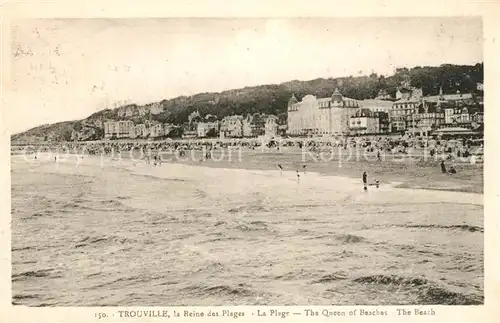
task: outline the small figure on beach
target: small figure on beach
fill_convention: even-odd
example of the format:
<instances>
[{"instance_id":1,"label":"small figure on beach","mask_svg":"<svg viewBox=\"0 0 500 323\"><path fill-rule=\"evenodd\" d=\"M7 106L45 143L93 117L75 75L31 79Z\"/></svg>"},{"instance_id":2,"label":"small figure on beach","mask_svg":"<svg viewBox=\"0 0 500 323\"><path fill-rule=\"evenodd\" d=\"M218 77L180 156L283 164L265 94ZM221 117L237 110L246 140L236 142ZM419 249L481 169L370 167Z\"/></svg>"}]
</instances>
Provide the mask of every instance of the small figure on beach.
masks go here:
<instances>
[{"instance_id":1,"label":"small figure on beach","mask_svg":"<svg viewBox=\"0 0 500 323\"><path fill-rule=\"evenodd\" d=\"M381 161L381 157L380 150L377 150L377 157L378 161Z\"/></svg>"},{"instance_id":2,"label":"small figure on beach","mask_svg":"<svg viewBox=\"0 0 500 323\"><path fill-rule=\"evenodd\" d=\"M457 173L456 168L452 165L449 170L449 173L452 174L456 174Z\"/></svg>"},{"instance_id":3,"label":"small figure on beach","mask_svg":"<svg viewBox=\"0 0 500 323\"><path fill-rule=\"evenodd\" d=\"M375 182L376 188L379 188L379 180L376 180Z\"/></svg>"},{"instance_id":4,"label":"small figure on beach","mask_svg":"<svg viewBox=\"0 0 500 323\"><path fill-rule=\"evenodd\" d=\"M444 161L445 160L442 160L440 165L441 165L442 174L443 173L447 173L446 168Z\"/></svg>"},{"instance_id":5,"label":"small figure on beach","mask_svg":"<svg viewBox=\"0 0 500 323\"><path fill-rule=\"evenodd\" d=\"M367 175L366 171L365 171L362 176L364 187L365 192L367 189Z\"/></svg>"},{"instance_id":6,"label":"small figure on beach","mask_svg":"<svg viewBox=\"0 0 500 323\"><path fill-rule=\"evenodd\" d=\"M298 182L300 179L300 175L298 170L296 172Z\"/></svg>"},{"instance_id":7,"label":"small figure on beach","mask_svg":"<svg viewBox=\"0 0 500 323\"><path fill-rule=\"evenodd\" d=\"M304 175L306 172L306 165L303 165Z\"/></svg>"},{"instance_id":8,"label":"small figure on beach","mask_svg":"<svg viewBox=\"0 0 500 323\"><path fill-rule=\"evenodd\" d=\"M57 162L57 156L54 156L54 161Z\"/></svg>"},{"instance_id":9,"label":"small figure on beach","mask_svg":"<svg viewBox=\"0 0 500 323\"><path fill-rule=\"evenodd\" d=\"M282 167L279 163L278 165L277 165L280 170L280 175L282 175L283 168Z\"/></svg>"}]
</instances>

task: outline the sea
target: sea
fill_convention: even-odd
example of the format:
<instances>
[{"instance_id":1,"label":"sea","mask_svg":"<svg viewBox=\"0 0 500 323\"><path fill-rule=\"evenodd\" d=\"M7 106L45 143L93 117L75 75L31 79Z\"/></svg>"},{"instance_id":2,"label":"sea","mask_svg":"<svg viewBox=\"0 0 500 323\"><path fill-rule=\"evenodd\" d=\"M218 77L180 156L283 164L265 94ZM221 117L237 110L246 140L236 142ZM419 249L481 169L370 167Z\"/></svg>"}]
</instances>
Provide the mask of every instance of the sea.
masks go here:
<instances>
[{"instance_id":1,"label":"sea","mask_svg":"<svg viewBox=\"0 0 500 323\"><path fill-rule=\"evenodd\" d=\"M396 188L394 183L383 183L377 188L371 185L366 192L360 180L303 172L272 170L225 169L170 163L155 166L142 161L84 156L73 156L55 162L51 156L41 154L38 159L19 155L11 157L12 303L16 305L37 306L202 306L233 305L389 305L422 304L472 305L484 303L483 210L483 194Z\"/></svg>"}]
</instances>

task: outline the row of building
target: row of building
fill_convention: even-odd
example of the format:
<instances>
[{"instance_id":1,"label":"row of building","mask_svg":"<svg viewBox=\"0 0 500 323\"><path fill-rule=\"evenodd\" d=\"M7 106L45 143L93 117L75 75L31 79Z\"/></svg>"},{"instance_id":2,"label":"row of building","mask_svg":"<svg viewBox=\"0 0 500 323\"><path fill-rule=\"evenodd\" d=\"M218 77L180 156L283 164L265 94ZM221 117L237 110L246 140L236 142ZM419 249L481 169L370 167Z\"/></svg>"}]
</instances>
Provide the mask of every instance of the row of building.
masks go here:
<instances>
[{"instance_id":1,"label":"row of building","mask_svg":"<svg viewBox=\"0 0 500 323\"><path fill-rule=\"evenodd\" d=\"M483 115L482 100L475 100L471 93L443 94L441 90L439 95L423 97L421 89L410 89L398 90L398 99L394 101L378 99L360 101L345 97L336 89L330 98L318 98L312 95L305 95L299 103L294 94L288 103L288 134L294 136L350 135L367 134L380 134L396 132L409 132L425 134L442 127L457 127L469 129L478 129L483 123Z\"/></svg>"},{"instance_id":2,"label":"row of building","mask_svg":"<svg viewBox=\"0 0 500 323\"><path fill-rule=\"evenodd\" d=\"M133 121L128 120L124 121L108 121L104 123L104 135L106 139L137 138L153 138L160 137L164 136L170 132L175 126L167 123L151 122L136 124L135 125Z\"/></svg>"},{"instance_id":3,"label":"row of building","mask_svg":"<svg viewBox=\"0 0 500 323\"><path fill-rule=\"evenodd\" d=\"M244 137L256 137L261 136L272 137L278 135L280 127L278 124L278 117L271 115L253 114L255 115L249 115L245 117L238 115L229 116L222 119L219 133L221 138L227 137L231 138Z\"/></svg>"},{"instance_id":4,"label":"row of building","mask_svg":"<svg viewBox=\"0 0 500 323\"><path fill-rule=\"evenodd\" d=\"M183 136L189 138L204 138L208 137L235 138L265 136L270 137L286 134L293 136L323 136L377 134L399 132L428 133L438 128L449 127L458 127L470 129L476 129L483 124L483 104L481 99L476 98L470 93L443 94L442 89L438 95L424 97L421 89L404 86L397 90L395 101L388 100L386 93L381 92L376 99L358 100L344 97L337 88L329 98L318 98L313 95L306 95L299 101L293 94L288 103L286 124L280 124L278 117L272 115L256 114L244 116L238 115L228 116L219 121L215 115L207 115L203 117L196 111L189 115L188 120L184 125L176 125L151 121L139 124L129 121L108 121L103 124L105 138L155 138L168 136L172 130L181 128ZM155 106L152 110L160 108Z\"/></svg>"},{"instance_id":5,"label":"row of building","mask_svg":"<svg viewBox=\"0 0 500 323\"><path fill-rule=\"evenodd\" d=\"M183 137L188 138L203 138L210 137L233 138L252 137L265 136L272 137L277 135L279 130L278 117L271 115L254 114L245 117L238 115L229 116L224 118L220 121L215 119L213 115L208 115L204 118L199 118L199 114L196 110L194 117L192 113L187 123L181 126ZM156 138L168 136L171 131L180 127L172 124L150 121L146 123L136 124L132 121L108 121L104 123L104 135L106 139L139 138ZM286 130L281 126L282 131Z\"/></svg>"}]
</instances>

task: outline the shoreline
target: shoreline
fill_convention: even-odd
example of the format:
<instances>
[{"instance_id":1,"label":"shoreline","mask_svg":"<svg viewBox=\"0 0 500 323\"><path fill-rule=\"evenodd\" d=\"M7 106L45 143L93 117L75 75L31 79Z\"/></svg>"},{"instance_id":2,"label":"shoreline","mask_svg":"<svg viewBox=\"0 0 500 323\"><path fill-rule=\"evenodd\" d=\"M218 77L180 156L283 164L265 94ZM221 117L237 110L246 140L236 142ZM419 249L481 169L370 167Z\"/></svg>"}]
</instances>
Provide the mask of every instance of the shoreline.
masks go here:
<instances>
[{"instance_id":1,"label":"shoreline","mask_svg":"<svg viewBox=\"0 0 500 323\"><path fill-rule=\"evenodd\" d=\"M426 161L421 163L410 159L398 162L390 161L341 160L337 158L330 161L324 161L304 162L300 154L286 153L245 151L239 160L217 160L209 159L202 161L201 152L194 152L192 158L187 157L181 160L177 159L163 160L162 165L177 164L208 168L271 171L280 171L278 164L282 166L283 172L316 173L320 176L335 176L353 179L358 179L362 186L361 174L366 171L368 175L368 184L379 180L381 185L389 184L396 188L420 189L425 190L458 192L484 194L483 165L477 165L457 164L458 174L442 174L437 161ZM130 156L114 157L108 155L103 158L109 162L114 162L118 160L134 160ZM94 155L85 155L86 158L102 158ZM136 162L147 163L144 159L137 159ZM69 154L73 157L78 155ZM154 168L153 164L149 165Z\"/></svg>"},{"instance_id":2,"label":"shoreline","mask_svg":"<svg viewBox=\"0 0 500 323\"><path fill-rule=\"evenodd\" d=\"M421 178L412 182L412 179L408 178L396 178L390 175L383 174L376 177L377 180L379 180L381 185L385 185L389 184L395 188L408 189L413 189L437 191L459 192L466 193L484 194L483 185L479 186L474 184L470 184L460 178L453 178L451 174L443 174L448 177L433 183L426 182ZM165 162L165 164L179 164L202 167L228 169L253 170L271 171L277 169L272 167L254 167L237 163L235 164L226 164L205 162L203 163L181 162ZM361 175L363 171L359 170L359 177L352 173L352 168L344 172L336 172L332 169L318 169L319 167L312 167L309 165L307 169L307 173L315 173L321 176L332 176L353 179L359 179L360 185L362 185ZM287 169L288 172L294 172L294 169ZM428 186L425 186L425 182L429 184ZM373 181L369 179L368 182L370 183ZM450 187L445 187L448 183Z\"/></svg>"}]
</instances>

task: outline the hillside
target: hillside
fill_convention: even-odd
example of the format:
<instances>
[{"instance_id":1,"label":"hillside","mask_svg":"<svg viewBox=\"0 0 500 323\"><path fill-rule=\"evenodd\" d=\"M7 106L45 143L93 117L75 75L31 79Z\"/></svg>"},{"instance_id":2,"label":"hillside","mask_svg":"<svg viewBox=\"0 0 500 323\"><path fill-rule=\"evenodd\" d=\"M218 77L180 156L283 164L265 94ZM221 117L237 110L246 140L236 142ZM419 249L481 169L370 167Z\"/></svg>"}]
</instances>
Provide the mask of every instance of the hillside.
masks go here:
<instances>
[{"instance_id":1,"label":"hillside","mask_svg":"<svg viewBox=\"0 0 500 323\"><path fill-rule=\"evenodd\" d=\"M73 131L75 125L78 121L66 121L52 124L46 124L26 131L22 133L12 135L11 138L12 141L23 140L36 141L59 140L64 140L70 136Z\"/></svg>"},{"instance_id":2,"label":"hillside","mask_svg":"<svg viewBox=\"0 0 500 323\"><path fill-rule=\"evenodd\" d=\"M194 111L198 110L202 116L209 114L215 115L220 119L226 116L237 114L242 115L258 113L272 114L283 117L286 113L288 100L294 94L299 100L308 93L321 97L329 97L337 87L344 96L360 100L375 98L381 89L393 96L402 82L407 81L414 87L422 88L424 95L437 95L441 86L444 93L454 93L458 90L463 93L476 91L477 83L483 83L483 63L472 66L444 64L438 67L415 67L410 69L404 68L397 69L394 75L387 77L373 73L367 76L333 78L304 81L295 80L280 84L264 85L231 90L218 93L201 93L191 96L182 96L142 106L133 104L113 109L106 109L93 114L84 120L65 122L37 127L20 134L12 136L12 140L20 140L33 137L57 140L71 140L71 134L73 130L90 129L93 137L99 136L102 132L102 123L107 120L132 120L136 122L142 122L147 119L176 124L181 124L187 121L188 115Z\"/></svg>"}]
</instances>

